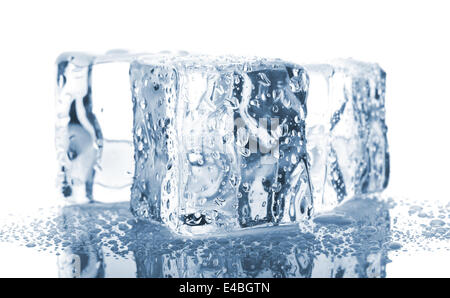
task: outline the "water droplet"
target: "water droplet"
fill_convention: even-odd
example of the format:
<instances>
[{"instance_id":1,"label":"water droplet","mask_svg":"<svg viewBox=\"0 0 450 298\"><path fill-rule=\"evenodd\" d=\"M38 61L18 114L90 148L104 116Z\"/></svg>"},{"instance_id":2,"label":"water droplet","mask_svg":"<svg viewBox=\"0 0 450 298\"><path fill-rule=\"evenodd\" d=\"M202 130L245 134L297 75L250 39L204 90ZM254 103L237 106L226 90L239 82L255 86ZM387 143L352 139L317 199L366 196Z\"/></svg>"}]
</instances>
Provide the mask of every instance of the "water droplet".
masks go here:
<instances>
[{"instance_id":1,"label":"water droplet","mask_svg":"<svg viewBox=\"0 0 450 298\"><path fill-rule=\"evenodd\" d=\"M259 101L254 99L250 101L250 105L257 107L260 107Z\"/></svg>"},{"instance_id":2,"label":"water droplet","mask_svg":"<svg viewBox=\"0 0 450 298\"><path fill-rule=\"evenodd\" d=\"M389 249L393 250L397 250L401 248L403 246L399 243L395 242L391 242L391 244L390 242L388 246L389 248Z\"/></svg>"},{"instance_id":3,"label":"water droplet","mask_svg":"<svg viewBox=\"0 0 450 298\"><path fill-rule=\"evenodd\" d=\"M241 127L237 129L237 133L236 140L237 145L243 147L248 143L249 138L249 134L248 130L244 127Z\"/></svg>"},{"instance_id":4,"label":"water droplet","mask_svg":"<svg viewBox=\"0 0 450 298\"><path fill-rule=\"evenodd\" d=\"M170 180L168 180L165 187L166 192L169 194L171 193L171 184Z\"/></svg>"},{"instance_id":5,"label":"water droplet","mask_svg":"<svg viewBox=\"0 0 450 298\"><path fill-rule=\"evenodd\" d=\"M294 154L292 154L291 157L291 163L295 165L296 163L297 165L298 159L297 161L297 156Z\"/></svg>"},{"instance_id":6,"label":"water droplet","mask_svg":"<svg viewBox=\"0 0 450 298\"><path fill-rule=\"evenodd\" d=\"M281 185L280 183L276 182L273 184L272 184L271 188L273 192L278 192L280 191L282 186Z\"/></svg>"},{"instance_id":7,"label":"water droplet","mask_svg":"<svg viewBox=\"0 0 450 298\"><path fill-rule=\"evenodd\" d=\"M242 184L242 188L244 192L249 192L250 188L250 187L249 183L246 182Z\"/></svg>"},{"instance_id":8,"label":"water droplet","mask_svg":"<svg viewBox=\"0 0 450 298\"><path fill-rule=\"evenodd\" d=\"M240 178L234 174L233 173L230 177L229 181L232 187L237 187L240 183Z\"/></svg>"},{"instance_id":9,"label":"water droplet","mask_svg":"<svg viewBox=\"0 0 450 298\"><path fill-rule=\"evenodd\" d=\"M165 126L165 122L163 118L160 118L158 121L158 125L160 128L164 128Z\"/></svg>"},{"instance_id":10,"label":"water droplet","mask_svg":"<svg viewBox=\"0 0 450 298\"><path fill-rule=\"evenodd\" d=\"M443 220L435 219L436 220L431 220L430 222L430 226L435 227L440 227L445 225L445 222Z\"/></svg>"},{"instance_id":11,"label":"water droplet","mask_svg":"<svg viewBox=\"0 0 450 298\"><path fill-rule=\"evenodd\" d=\"M206 204L207 200L205 197L201 197L203 198L199 198L199 203L201 206L205 204Z\"/></svg>"},{"instance_id":12,"label":"water droplet","mask_svg":"<svg viewBox=\"0 0 450 298\"><path fill-rule=\"evenodd\" d=\"M142 129L139 125L136 129L136 135L139 137L143 136L142 135Z\"/></svg>"},{"instance_id":13,"label":"water droplet","mask_svg":"<svg viewBox=\"0 0 450 298\"><path fill-rule=\"evenodd\" d=\"M217 151L216 151L212 153L212 157L217 160L220 158L220 153Z\"/></svg>"},{"instance_id":14,"label":"water droplet","mask_svg":"<svg viewBox=\"0 0 450 298\"><path fill-rule=\"evenodd\" d=\"M147 105L145 100L141 99L139 103L140 107L142 110L146 109Z\"/></svg>"},{"instance_id":15,"label":"water droplet","mask_svg":"<svg viewBox=\"0 0 450 298\"><path fill-rule=\"evenodd\" d=\"M281 98L282 105L283 104L286 108L290 108L291 104L291 102L289 98L290 97L285 97Z\"/></svg>"},{"instance_id":16,"label":"water droplet","mask_svg":"<svg viewBox=\"0 0 450 298\"><path fill-rule=\"evenodd\" d=\"M274 101L274 103L280 101L278 100L283 100L285 96L284 94L284 90L282 89L277 89L273 90L272 94Z\"/></svg>"},{"instance_id":17,"label":"water droplet","mask_svg":"<svg viewBox=\"0 0 450 298\"><path fill-rule=\"evenodd\" d=\"M202 166L204 163L204 157L202 153L193 152L189 152L191 153L188 153L188 161L189 161L191 165L198 166Z\"/></svg>"},{"instance_id":18,"label":"water droplet","mask_svg":"<svg viewBox=\"0 0 450 298\"><path fill-rule=\"evenodd\" d=\"M248 157L252 154L251 153L249 149L244 147L240 147L239 152L242 156L247 157ZM244 163L240 165L242 166L240 167L246 167L246 164Z\"/></svg>"}]
</instances>

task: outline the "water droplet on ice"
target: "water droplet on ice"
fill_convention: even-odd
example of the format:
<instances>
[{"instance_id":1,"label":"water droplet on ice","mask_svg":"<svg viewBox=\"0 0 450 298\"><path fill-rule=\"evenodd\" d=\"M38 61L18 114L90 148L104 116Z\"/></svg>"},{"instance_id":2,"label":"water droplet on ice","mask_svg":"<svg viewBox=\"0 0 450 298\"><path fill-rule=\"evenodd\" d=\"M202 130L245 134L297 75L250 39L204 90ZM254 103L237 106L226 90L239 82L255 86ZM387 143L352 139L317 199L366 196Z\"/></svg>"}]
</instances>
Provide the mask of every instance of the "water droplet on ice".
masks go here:
<instances>
[{"instance_id":1,"label":"water droplet on ice","mask_svg":"<svg viewBox=\"0 0 450 298\"><path fill-rule=\"evenodd\" d=\"M291 102L289 98L290 97L285 97L281 98L282 105L283 104L286 108L290 108L291 104Z\"/></svg>"},{"instance_id":2,"label":"water droplet on ice","mask_svg":"<svg viewBox=\"0 0 450 298\"><path fill-rule=\"evenodd\" d=\"M259 101L257 100L251 100L250 103L250 105L257 107L261 106L259 105Z\"/></svg>"},{"instance_id":3,"label":"water droplet on ice","mask_svg":"<svg viewBox=\"0 0 450 298\"><path fill-rule=\"evenodd\" d=\"M136 128L136 135L139 137L143 136L142 135L142 129L140 126Z\"/></svg>"},{"instance_id":4,"label":"water droplet on ice","mask_svg":"<svg viewBox=\"0 0 450 298\"><path fill-rule=\"evenodd\" d=\"M145 109L147 105L145 101L146 100L141 100L139 104L140 104L140 107L143 111Z\"/></svg>"},{"instance_id":5,"label":"water droplet on ice","mask_svg":"<svg viewBox=\"0 0 450 298\"><path fill-rule=\"evenodd\" d=\"M188 154L188 159L191 165L198 166L202 166L204 163L204 159L203 154L195 152L192 152Z\"/></svg>"},{"instance_id":6,"label":"water droplet on ice","mask_svg":"<svg viewBox=\"0 0 450 298\"><path fill-rule=\"evenodd\" d=\"M236 142L238 146L244 147L248 142L249 138L249 134L248 130L244 127L239 127L237 131L237 135Z\"/></svg>"},{"instance_id":7,"label":"water droplet on ice","mask_svg":"<svg viewBox=\"0 0 450 298\"><path fill-rule=\"evenodd\" d=\"M274 102L276 102L280 100L283 100L284 98L284 93L283 89L276 89L272 92L273 94L272 95L274 99Z\"/></svg>"},{"instance_id":8,"label":"water droplet on ice","mask_svg":"<svg viewBox=\"0 0 450 298\"><path fill-rule=\"evenodd\" d=\"M297 156L294 154L292 154L291 159L292 164L295 164L293 165L297 164L298 160L297 161Z\"/></svg>"},{"instance_id":9,"label":"water droplet on ice","mask_svg":"<svg viewBox=\"0 0 450 298\"><path fill-rule=\"evenodd\" d=\"M234 174L233 173L230 177L229 181L230 183L233 187L237 187L237 184L238 186L240 182L238 177Z\"/></svg>"},{"instance_id":10,"label":"water droplet on ice","mask_svg":"<svg viewBox=\"0 0 450 298\"><path fill-rule=\"evenodd\" d=\"M250 187L249 183L246 182L242 184L242 188L244 192L249 192L250 188Z\"/></svg>"},{"instance_id":11,"label":"water droplet on ice","mask_svg":"<svg viewBox=\"0 0 450 298\"><path fill-rule=\"evenodd\" d=\"M239 150L239 152L242 156L247 157L249 157L251 154L250 150L248 148L242 147ZM246 167L246 164L244 163L240 165L242 166L240 167Z\"/></svg>"},{"instance_id":12,"label":"water droplet on ice","mask_svg":"<svg viewBox=\"0 0 450 298\"><path fill-rule=\"evenodd\" d=\"M272 191L277 192L279 192L281 189L281 183L275 182L272 186Z\"/></svg>"}]
</instances>

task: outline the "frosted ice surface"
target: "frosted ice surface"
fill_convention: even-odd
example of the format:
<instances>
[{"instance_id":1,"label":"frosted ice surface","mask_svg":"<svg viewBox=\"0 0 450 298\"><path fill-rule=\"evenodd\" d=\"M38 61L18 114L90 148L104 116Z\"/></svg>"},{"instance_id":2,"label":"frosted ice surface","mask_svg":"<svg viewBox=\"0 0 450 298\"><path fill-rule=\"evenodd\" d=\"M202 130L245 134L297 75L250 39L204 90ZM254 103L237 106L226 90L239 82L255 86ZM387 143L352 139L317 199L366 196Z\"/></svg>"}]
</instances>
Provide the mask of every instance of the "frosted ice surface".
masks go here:
<instances>
[{"instance_id":1,"label":"frosted ice surface","mask_svg":"<svg viewBox=\"0 0 450 298\"><path fill-rule=\"evenodd\" d=\"M260 225L275 225L309 218L312 211L312 201L306 160L305 131L306 101L308 86L308 76L301 66L277 60L254 59L231 57L183 56L150 57L139 59L131 64L130 72L133 98L135 161L135 179L132 187L131 210L138 218L162 221L175 231L184 234L199 234L213 232L222 232Z\"/></svg>"},{"instance_id":2,"label":"frosted ice surface","mask_svg":"<svg viewBox=\"0 0 450 298\"><path fill-rule=\"evenodd\" d=\"M129 83L129 64L134 58L144 54L133 54L122 51L111 51L104 55L92 55L81 53L65 53L59 56L56 62L57 70L56 108L57 112L56 129L56 142L58 161L58 187L62 196L73 202L80 202L96 200L105 202L129 200L130 194L130 187L134 172L133 148L132 143L132 110L131 95Z\"/></svg>"},{"instance_id":3,"label":"frosted ice surface","mask_svg":"<svg viewBox=\"0 0 450 298\"><path fill-rule=\"evenodd\" d=\"M308 98L308 113L306 121L306 133L308 153L311 165L310 174L315 202L315 211L321 211L330 209L346 199L358 195L379 192L386 188L389 178L389 159L388 144L386 135L387 129L385 122L385 83L386 73L376 64L365 63L349 59L335 60L331 64L315 65L306 65L305 67L310 77L310 90Z\"/></svg>"}]
</instances>

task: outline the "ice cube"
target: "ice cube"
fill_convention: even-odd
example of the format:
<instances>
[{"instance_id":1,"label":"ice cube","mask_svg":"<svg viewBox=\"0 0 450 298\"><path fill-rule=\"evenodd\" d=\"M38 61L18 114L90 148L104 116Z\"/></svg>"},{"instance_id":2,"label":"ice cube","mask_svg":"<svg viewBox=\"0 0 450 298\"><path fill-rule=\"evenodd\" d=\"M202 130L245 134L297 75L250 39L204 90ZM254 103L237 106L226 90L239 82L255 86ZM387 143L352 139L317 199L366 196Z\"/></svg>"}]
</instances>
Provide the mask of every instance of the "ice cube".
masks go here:
<instances>
[{"instance_id":1,"label":"ice cube","mask_svg":"<svg viewBox=\"0 0 450 298\"><path fill-rule=\"evenodd\" d=\"M274 225L302 220L312 215L312 200L306 160L305 131L306 100L308 88L308 76L301 66L277 60L184 55L180 56L150 57L139 59L131 64L130 73L133 97L135 164L135 178L132 186L131 205L132 212L139 218L162 221L177 233L192 234L217 233L260 225Z\"/></svg>"},{"instance_id":2,"label":"ice cube","mask_svg":"<svg viewBox=\"0 0 450 298\"><path fill-rule=\"evenodd\" d=\"M311 167L310 172L315 202L315 210L319 212L331 209L345 199L358 195L379 192L386 188L389 180L389 157L387 137L387 127L385 123L385 82L386 74L377 64L365 63L350 59L340 59L329 64L317 65L306 65L305 67L310 77L310 87L308 99L308 114L306 120L306 133L308 154Z\"/></svg>"},{"instance_id":3,"label":"ice cube","mask_svg":"<svg viewBox=\"0 0 450 298\"><path fill-rule=\"evenodd\" d=\"M104 55L93 55L82 53L65 53L59 56L56 62L57 69L56 108L57 112L56 127L56 144L58 160L58 185L61 195L70 201L79 202L96 200L105 202L129 200L130 194L130 187L134 172L133 148L132 143L132 106L129 79L129 64L134 58L144 54L133 54L122 51L111 51Z\"/></svg>"}]
</instances>

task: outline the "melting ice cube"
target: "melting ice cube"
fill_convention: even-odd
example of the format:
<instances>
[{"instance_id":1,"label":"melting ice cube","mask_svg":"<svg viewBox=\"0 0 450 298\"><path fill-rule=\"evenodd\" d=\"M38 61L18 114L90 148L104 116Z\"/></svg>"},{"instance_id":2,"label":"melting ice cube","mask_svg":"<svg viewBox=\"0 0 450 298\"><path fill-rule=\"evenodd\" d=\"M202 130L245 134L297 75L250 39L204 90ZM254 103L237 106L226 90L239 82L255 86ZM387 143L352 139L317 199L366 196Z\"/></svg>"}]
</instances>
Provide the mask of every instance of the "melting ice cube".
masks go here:
<instances>
[{"instance_id":1,"label":"melting ice cube","mask_svg":"<svg viewBox=\"0 0 450 298\"><path fill-rule=\"evenodd\" d=\"M312 200L306 159L305 132L306 99L308 88L308 76L301 66L277 60L253 59L228 57L184 56L146 57L133 62L130 69L133 98L135 161L135 179L132 187L131 208L134 214L140 218L162 221L175 231L184 234L199 234L211 232L221 232L260 225L274 225L309 218L312 211Z\"/></svg>"},{"instance_id":2,"label":"melting ice cube","mask_svg":"<svg viewBox=\"0 0 450 298\"><path fill-rule=\"evenodd\" d=\"M308 98L308 114L306 120L306 133L308 153L311 165L310 176L312 182L315 201L315 211L321 211L331 209L346 198L350 198L356 195L379 192L386 188L389 178L389 159L388 144L386 135L387 129L385 122L385 72L376 64L365 63L349 59L335 61L330 64L305 66L310 77L310 92Z\"/></svg>"},{"instance_id":3,"label":"melting ice cube","mask_svg":"<svg viewBox=\"0 0 450 298\"><path fill-rule=\"evenodd\" d=\"M119 51L115 51L98 56L81 53L63 53L57 60L57 79L56 106L57 111L56 130L56 145L59 164L58 186L63 196L74 202L80 202L96 200L106 202L128 200L130 196L129 190L134 173L134 168L132 138L132 110L131 95L129 83L129 64L137 55Z\"/></svg>"},{"instance_id":4,"label":"melting ice cube","mask_svg":"<svg viewBox=\"0 0 450 298\"><path fill-rule=\"evenodd\" d=\"M62 195L76 201L111 201L131 199L131 210L138 218L162 221L175 231L184 234L198 234L227 231L255 226L279 224L298 221L311 216L313 208L320 211L329 210L347 198L363 194L382 191L387 185L389 177L389 160L384 107L385 73L378 65L349 60L338 60L330 64L301 66L276 60L250 58L194 56L186 53L134 54L115 52L99 56L77 53L62 54L57 61L57 106L56 141L59 164L59 184Z\"/></svg>"}]
</instances>

